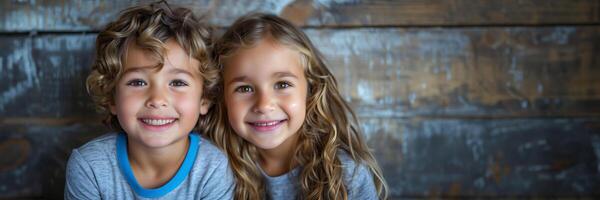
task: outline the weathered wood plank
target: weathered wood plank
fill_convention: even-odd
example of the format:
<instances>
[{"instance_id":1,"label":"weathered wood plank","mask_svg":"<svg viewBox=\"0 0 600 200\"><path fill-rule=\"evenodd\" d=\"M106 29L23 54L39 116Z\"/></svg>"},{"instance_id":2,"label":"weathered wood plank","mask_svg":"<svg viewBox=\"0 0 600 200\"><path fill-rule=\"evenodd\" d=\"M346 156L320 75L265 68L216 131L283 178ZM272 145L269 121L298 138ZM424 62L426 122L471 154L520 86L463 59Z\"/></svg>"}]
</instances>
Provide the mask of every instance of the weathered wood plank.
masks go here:
<instances>
[{"instance_id":1,"label":"weathered wood plank","mask_svg":"<svg viewBox=\"0 0 600 200\"><path fill-rule=\"evenodd\" d=\"M571 197L600 195L597 189L600 185L600 120L588 118L572 119L508 119L496 120L442 119L426 120L412 119L370 118L362 118L362 127L390 186L393 197L416 197L420 198L441 197ZM0 178L0 198L28 198L41 197L51 199L61 199L64 183L65 165L72 148L78 147L93 138L107 132L100 124L74 124L62 126L24 125L0 125Z\"/></svg>"},{"instance_id":2,"label":"weathered wood plank","mask_svg":"<svg viewBox=\"0 0 600 200\"><path fill-rule=\"evenodd\" d=\"M0 199L15 198L29 198L62 199L64 190L66 163L72 149L80 146L92 138L107 132L107 129L99 124L87 124L89 125L76 124L61 126L17 125L8 125L0 124L0 159Z\"/></svg>"},{"instance_id":3,"label":"weathered wood plank","mask_svg":"<svg viewBox=\"0 0 600 200\"><path fill-rule=\"evenodd\" d=\"M301 25L320 26L432 26L511 25L576 24L600 23L600 14L598 10L600 2L596 1L560 1L510 0L488 1L456 0L422 0L418 1L402 0L369 1L365 0L353 1L347 0L343 1L331 0L312 2L297 1L286 6L281 15Z\"/></svg>"},{"instance_id":4,"label":"weathered wood plank","mask_svg":"<svg viewBox=\"0 0 600 200\"><path fill-rule=\"evenodd\" d=\"M588 197L600 195L600 119L505 119L483 120L459 120L455 119L423 120L414 119L402 120L386 118L363 118L363 127L368 137L369 144L374 150L376 158L382 167L393 196L400 197L432 198L451 197L477 197L481 198L508 197L548 198L555 197Z\"/></svg>"},{"instance_id":5,"label":"weathered wood plank","mask_svg":"<svg viewBox=\"0 0 600 200\"><path fill-rule=\"evenodd\" d=\"M0 116L59 117L88 116L94 115L94 108L85 88L85 80L88 75L93 56L95 35L77 34L79 35L47 35L39 37L20 36L0 37L0 43L3 48L0 51L0 91Z\"/></svg>"},{"instance_id":6,"label":"weathered wood plank","mask_svg":"<svg viewBox=\"0 0 600 200\"><path fill-rule=\"evenodd\" d=\"M248 12L259 11L277 13L291 20L300 25L309 26L430 26L481 25L499 25L592 24L600 23L600 2L593 0L560 0L546 1L524 0L481 1L461 0L433 0L411 1L407 0L393 1L388 0L378 1L321 0L317 1L275 1L265 0L261 1L247 0L242 1L216 0L172 0L171 4L180 4L193 9L198 14L205 14L211 23L221 26L228 26L238 17ZM114 0L102 1L55 0L45 1L0 1L0 32L47 31L93 31L98 30L108 22L115 19L119 11L137 3L135 2ZM140 0L145 3L153 1Z\"/></svg>"},{"instance_id":7,"label":"weathered wood plank","mask_svg":"<svg viewBox=\"0 0 600 200\"><path fill-rule=\"evenodd\" d=\"M498 118L531 116L600 116L600 64L600 26L571 27L517 28L453 28L449 29L397 28L322 30L308 29L307 32L327 58L345 96L361 116L382 117L494 117ZM0 76L0 117L65 117L96 116L90 99L85 90L84 84L93 55L94 35L43 35L39 36L9 36L0 38Z\"/></svg>"},{"instance_id":8,"label":"weathered wood plank","mask_svg":"<svg viewBox=\"0 0 600 200\"><path fill-rule=\"evenodd\" d=\"M419 28L403 29L392 28L386 29L314 30L307 31L329 61L330 66L338 79L342 92L362 116L380 116L403 117L419 116L426 117L487 117L560 116L598 116L600 112L600 76L600 27L596 26L580 27L506 28L423 29Z\"/></svg>"}]
</instances>

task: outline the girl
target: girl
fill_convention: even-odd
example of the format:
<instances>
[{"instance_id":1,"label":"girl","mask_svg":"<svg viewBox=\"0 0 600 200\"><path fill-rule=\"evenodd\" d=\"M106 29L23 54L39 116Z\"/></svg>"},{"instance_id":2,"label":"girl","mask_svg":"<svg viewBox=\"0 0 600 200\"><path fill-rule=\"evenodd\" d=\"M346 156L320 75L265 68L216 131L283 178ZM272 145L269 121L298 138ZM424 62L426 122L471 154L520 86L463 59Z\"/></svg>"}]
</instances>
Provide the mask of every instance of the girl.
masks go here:
<instances>
[{"instance_id":1,"label":"girl","mask_svg":"<svg viewBox=\"0 0 600 200\"><path fill-rule=\"evenodd\" d=\"M205 131L213 141L227 152L236 178L237 187L235 193L236 199L374 199L387 197L387 189L381 172L360 133L355 115L339 93L335 79L324 63L322 57L304 33L287 21L274 15L264 14L250 14L240 18L229 28L215 47L215 57L220 69L221 79L217 88L219 95L217 102L221 102L215 109L207 126L212 131Z\"/></svg>"}]
</instances>

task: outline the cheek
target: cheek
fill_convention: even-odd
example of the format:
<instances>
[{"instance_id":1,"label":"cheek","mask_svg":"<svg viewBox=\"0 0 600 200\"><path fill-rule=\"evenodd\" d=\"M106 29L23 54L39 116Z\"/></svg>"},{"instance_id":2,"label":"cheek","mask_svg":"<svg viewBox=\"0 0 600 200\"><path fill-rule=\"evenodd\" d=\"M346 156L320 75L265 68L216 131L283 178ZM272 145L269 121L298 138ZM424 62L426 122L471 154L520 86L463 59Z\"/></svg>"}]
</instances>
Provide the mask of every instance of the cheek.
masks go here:
<instances>
[{"instance_id":1,"label":"cheek","mask_svg":"<svg viewBox=\"0 0 600 200\"><path fill-rule=\"evenodd\" d=\"M306 111L306 97L302 96L303 95L299 95L284 101L287 102L286 107L287 110L295 116L304 118Z\"/></svg>"},{"instance_id":2,"label":"cheek","mask_svg":"<svg viewBox=\"0 0 600 200\"><path fill-rule=\"evenodd\" d=\"M245 138L245 132L243 127L245 122L244 121L244 116L246 112L243 110L244 106L242 102L234 102L226 101L225 105L226 105L228 124L228 126L232 128L235 133L240 136Z\"/></svg>"},{"instance_id":3,"label":"cheek","mask_svg":"<svg viewBox=\"0 0 600 200\"><path fill-rule=\"evenodd\" d=\"M243 101L235 100L228 98L226 98L225 103L226 108L228 117L231 122L234 123L239 120L236 120L240 118L241 118L243 111L245 105Z\"/></svg>"},{"instance_id":4,"label":"cheek","mask_svg":"<svg viewBox=\"0 0 600 200\"><path fill-rule=\"evenodd\" d=\"M129 93L117 92L117 93L114 98L115 105L114 108L114 114L123 116L133 112L141 105L145 102L141 100L134 94L136 93Z\"/></svg>"},{"instance_id":5,"label":"cheek","mask_svg":"<svg viewBox=\"0 0 600 200\"><path fill-rule=\"evenodd\" d=\"M190 113L194 114L199 113L200 109L200 104L201 102L200 95L192 94L182 94L184 95L179 95L175 97L175 104L174 106L178 108L181 112Z\"/></svg>"}]
</instances>

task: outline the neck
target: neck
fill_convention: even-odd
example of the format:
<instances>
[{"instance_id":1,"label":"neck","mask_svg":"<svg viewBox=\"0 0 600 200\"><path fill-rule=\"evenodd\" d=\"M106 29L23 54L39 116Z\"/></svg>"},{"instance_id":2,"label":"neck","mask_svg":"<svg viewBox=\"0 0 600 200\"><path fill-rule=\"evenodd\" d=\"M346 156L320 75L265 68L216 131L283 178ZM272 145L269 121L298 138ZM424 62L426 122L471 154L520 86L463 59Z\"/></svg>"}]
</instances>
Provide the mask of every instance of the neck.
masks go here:
<instances>
[{"instance_id":1,"label":"neck","mask_svg":"<svg viewBox=\"0 0 600 200\"><path fill-rule=\"evenodd\" d=\"M145 188L154 188L162 186L174 176L185 159L189 145L189 139L185 139L172 144L167 147L159 148L151 148L143 145L128 141L128 154L130 165L139 184Z\"/></svg>"},{"instance_id":2,"label":"neck","mask_svg":"<svg viewBox=\"0 0 600 200\"><path fill-rule=\"evenodd\" d=\"M298 134L293 134L295 135L291 137L278 146L272 149L258 149L260 157L259 163L261 167L266 174L270 176L278 176L287 173L297 165L297 162L294 162L294 152L297 146Z\"/></svg>"}]
</instances>

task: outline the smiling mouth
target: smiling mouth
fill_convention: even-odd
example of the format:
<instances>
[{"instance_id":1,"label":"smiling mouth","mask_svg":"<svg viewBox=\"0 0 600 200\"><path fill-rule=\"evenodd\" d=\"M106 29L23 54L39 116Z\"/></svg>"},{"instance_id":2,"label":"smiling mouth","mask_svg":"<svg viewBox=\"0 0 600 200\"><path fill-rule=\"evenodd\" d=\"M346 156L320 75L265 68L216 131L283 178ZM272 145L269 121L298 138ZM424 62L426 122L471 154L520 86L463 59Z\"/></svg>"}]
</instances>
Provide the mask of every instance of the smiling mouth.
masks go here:
<instances>
[{"instance_id":1,"label":"smiling mouth","mask_svg":"<svg viewBox=\"0 0 600 200\"><path fill-rule=\"evenodd\" d=\"M152 126L162 126L170 124L176 121L178 119L140 119L143 123Z\"/></svg>"},{"instance_id":2,"label":"smiling mouth","mask_svg":"<svg viewBox=\"0 0 600 200\"><path fill-rule=\"evenodd\" d=\"M273 126L278 124L286 120L279 120L275 121L261 122L250 122L248 123L254 126L264 127Z\"/></svg>"},{"instance_id":3,"label":"smiling mouth","mask_svg":"<svg viewBox=\"0 0 600 200\"><path fill-rule=\"evenodd\" d=\"M260 131L271 131L276 129L288 119L283 119L285 120L264 121L254 122L247 122L247 124L251 125L255 130Z\"/></svg>"}]
</instances>

